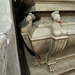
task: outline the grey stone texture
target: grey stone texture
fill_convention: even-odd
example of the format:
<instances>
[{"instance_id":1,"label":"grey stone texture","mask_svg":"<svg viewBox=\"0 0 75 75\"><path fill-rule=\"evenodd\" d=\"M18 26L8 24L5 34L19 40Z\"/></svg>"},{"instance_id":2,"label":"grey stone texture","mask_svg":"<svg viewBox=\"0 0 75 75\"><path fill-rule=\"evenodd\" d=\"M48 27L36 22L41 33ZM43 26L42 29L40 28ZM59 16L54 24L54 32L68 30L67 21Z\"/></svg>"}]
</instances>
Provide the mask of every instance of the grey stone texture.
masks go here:
<instances>
[{"instance_id":1,"label":"grey stone texture","mask_svg":"<svg viewBox=\"0 0 75 75\"><path fill-rule=\"evenodd\" d=\"M11 0L0 0L0 75L21 75L20 72L21 74L20 69L20 65L18 56L18 52L17 48L16 39L15 31L13 18L12 9L12 5Z\"/></svg>"}]
</instances>

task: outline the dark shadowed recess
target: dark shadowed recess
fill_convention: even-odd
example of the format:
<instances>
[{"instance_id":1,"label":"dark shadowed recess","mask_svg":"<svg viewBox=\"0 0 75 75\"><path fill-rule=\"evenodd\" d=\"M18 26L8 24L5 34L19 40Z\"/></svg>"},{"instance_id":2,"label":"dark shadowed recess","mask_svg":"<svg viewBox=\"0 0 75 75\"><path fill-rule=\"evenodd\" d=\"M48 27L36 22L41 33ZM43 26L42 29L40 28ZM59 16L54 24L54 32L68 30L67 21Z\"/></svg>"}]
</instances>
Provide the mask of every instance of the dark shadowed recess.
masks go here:
<instances>
[{"instance_id":1,"label":"dark shadowed recess","mask_svg":"<svg viewBox=\"0 0 75 75\"><path fill-rule=\"evenodd\" d=\"M30 75L29 69L28 66L26 59L26 58L23 46L24 42L20 33L19 24L21 20L20 18L22 17L23 19L23 16L19 14L22 14L19 12L21 1L22 0L12 0L13 6L13 12L15 24L16 35L17 43L18 52L20 65L21 73L21 75Z\"/></svg>"}]
</instances>

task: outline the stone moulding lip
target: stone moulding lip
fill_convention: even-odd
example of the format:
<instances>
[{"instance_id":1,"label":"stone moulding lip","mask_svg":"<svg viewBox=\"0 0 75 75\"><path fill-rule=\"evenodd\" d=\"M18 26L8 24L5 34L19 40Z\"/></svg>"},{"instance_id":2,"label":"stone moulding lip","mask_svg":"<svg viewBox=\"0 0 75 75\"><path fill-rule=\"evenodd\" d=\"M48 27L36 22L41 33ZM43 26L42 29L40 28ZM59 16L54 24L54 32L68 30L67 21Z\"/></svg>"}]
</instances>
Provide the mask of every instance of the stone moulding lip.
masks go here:
<instances>
[{"instance_id":1,"label":"stone moulding lip","mask_svg":"<svg viewBox=\"0 0 75 75\"><path fill-rule=\"evenodd\" d=\"M37 38L33 38L30 40L34 41L37 41L47 39L51 39L51 37L49 36L45 36L47 37Z\"/></svg>"}]
</instances>

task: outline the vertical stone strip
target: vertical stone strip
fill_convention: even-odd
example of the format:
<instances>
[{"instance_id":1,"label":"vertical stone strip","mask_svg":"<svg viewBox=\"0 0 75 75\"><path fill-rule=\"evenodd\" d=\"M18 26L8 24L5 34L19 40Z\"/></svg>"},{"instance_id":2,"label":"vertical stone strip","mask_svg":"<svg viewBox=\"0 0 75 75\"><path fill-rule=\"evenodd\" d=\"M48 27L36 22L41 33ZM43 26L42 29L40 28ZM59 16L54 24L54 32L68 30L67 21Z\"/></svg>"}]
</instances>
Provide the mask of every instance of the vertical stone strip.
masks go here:
<instances>
[{"instance_id":1,"label":"vertical stone strip","mask_svg":"<svg viewBox=\"0 0 75 75\"><path fill-rule=\"evenodd\" d=\"M0 75L21 75L20 72L20 68L18 54L17 46L16 39L15 31L13 18L12 9L12 5L11 0L0 0Z\"/></svg>"}]
</instances>

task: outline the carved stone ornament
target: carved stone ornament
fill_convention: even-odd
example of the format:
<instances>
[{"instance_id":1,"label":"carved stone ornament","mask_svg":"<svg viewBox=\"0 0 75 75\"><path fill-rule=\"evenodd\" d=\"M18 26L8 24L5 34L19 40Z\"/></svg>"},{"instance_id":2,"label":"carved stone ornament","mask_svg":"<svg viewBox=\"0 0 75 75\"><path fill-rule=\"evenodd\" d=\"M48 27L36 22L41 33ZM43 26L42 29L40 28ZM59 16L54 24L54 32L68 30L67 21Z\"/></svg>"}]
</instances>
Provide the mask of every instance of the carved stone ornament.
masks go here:
<instances>
[{"instance_id":1,"label":"carved stone ornament","mask_svg":"<svg viewBox=\"0 0 75 75\"><path fill-rule=\"evenodd\" d=\"M64 49L70 46L69 43L71 43L71 46L75 46L75 42L72 43L73 39L75 38L74 34L75 34L75 30L74 29L71 25L75 24L74 22L71 22L65 23L61 21L61 17L59 13L59 11L55 11L51 13L51 16L47 17L41 17L39 21L33 22L33 19L37 18L31 13L29 13L24 21L25 22L25 26L21 27L21 33L23 37L25 43L30 49L30 51L31 49L33 53L34 52L36 59L34 65L45 65L46 69L51 72L53 72L58 69L55 68L56 63L57 65L57 60L62 59L62 58L57 59L56 56L59 56L60 53L60 56ZM73 36L74 38L70 38Z\"/></svg>"}]
</instances>

